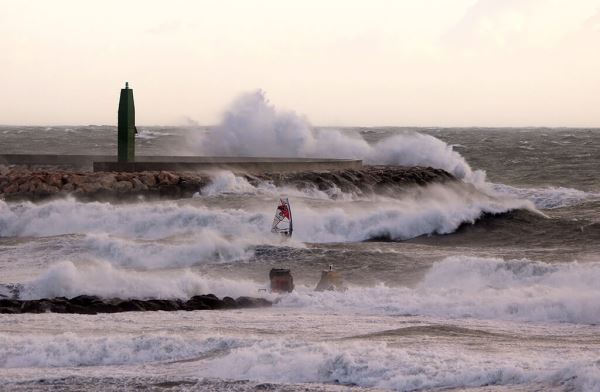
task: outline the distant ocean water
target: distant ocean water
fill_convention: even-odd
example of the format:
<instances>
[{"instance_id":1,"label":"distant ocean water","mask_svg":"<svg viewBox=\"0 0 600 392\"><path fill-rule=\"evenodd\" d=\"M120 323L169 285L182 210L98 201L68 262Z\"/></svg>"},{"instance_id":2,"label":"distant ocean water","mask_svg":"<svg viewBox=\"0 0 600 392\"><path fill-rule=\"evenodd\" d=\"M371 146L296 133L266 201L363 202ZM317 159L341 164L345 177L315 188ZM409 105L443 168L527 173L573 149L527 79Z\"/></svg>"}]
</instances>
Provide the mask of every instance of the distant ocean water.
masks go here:
<instances>
[{"instance_id":1,"label":"distant ocean water","mask_svg":"<svg viewBox=\"0 0 600 392\"><path fill-rule=\"evenodd\" d=\"M600 208L600 129L342 128L341 134L364 139L375 151L339 138L332 129L322 129L319 141L337 140L338 153L367 153L372 162L430 164L463 176L460 184L434 185L395 197L278 188L268 183L255 186L229 172L214 173L212 183L192 199L133 203L85 203L70 199L38 203L0 202L0 295L10 295L9 284L19 284L21 298L72 296L84 293L112 297L184 297L209 292L222 296L258 295L272 267L290 267L298 288L269 309L229 311L121 313L93 316L52 314L0 315L0 389L18 390L132 389L145 386L189 390L435 390L511 391L515 390L600 391ZM107 126L63 127L4 127L0 127L0 153L110 154L116 150L116 128ZM140 155L193 154L197 135L213 132L211 128L138 127L137 150ZM296 230L292 241L284 242L268 233L279 194L290 197ZM313 292L321 272L330 264L343 275L350 289L345 292Z\"/></svg>"}]
</instances>

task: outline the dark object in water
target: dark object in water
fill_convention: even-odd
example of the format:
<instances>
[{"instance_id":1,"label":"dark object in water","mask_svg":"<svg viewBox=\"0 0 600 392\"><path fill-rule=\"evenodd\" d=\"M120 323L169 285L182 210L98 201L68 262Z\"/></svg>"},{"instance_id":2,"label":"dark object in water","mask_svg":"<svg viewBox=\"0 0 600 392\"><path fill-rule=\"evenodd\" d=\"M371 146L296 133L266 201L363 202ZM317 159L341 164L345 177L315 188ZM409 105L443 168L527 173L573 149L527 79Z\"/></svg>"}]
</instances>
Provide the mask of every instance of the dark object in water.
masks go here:
<instances>
[{"instance_id":1,"label":"dark object in water","mask_svg":"<svg viewBox=\"0 0 600 392\"><path fill-rule=\"evenodd\" d=\"M270 288L272 292L280 292L278 293L287 292L292 292L294 288L293 278L289 269L272 268L269 274L270 282Z\"/></svg>"},{"instance_id":2,"label":"dark object in water","mask_svg":"<svg viewBox=\"0 0 600 392\"><path fill-rule=\"evenodd\" d=\"M314 291L345 291L347 288L344 286L342 277L337 271L333 271L333 265L329 265L329 270L322 270L321 278L316 287Z\"/></svg>"}]
</instances>

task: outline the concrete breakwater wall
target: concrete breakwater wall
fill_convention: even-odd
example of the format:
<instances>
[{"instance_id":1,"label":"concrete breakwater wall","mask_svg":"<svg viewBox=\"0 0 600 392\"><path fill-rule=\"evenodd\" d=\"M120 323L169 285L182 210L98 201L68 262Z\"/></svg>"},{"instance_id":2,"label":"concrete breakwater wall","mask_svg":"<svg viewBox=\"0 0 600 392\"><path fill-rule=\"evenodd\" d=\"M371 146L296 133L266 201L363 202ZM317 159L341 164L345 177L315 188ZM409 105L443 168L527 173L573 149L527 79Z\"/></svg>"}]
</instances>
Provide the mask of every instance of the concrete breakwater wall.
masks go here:
<instances>
[{"instance_id":1,"label":"concrete breakwater wall","mask_svg":"<svg viewBox=\"0 0 600 392\"><path fill-rule=\"evenodd\" d=\"M115 156L105 155L58 155L44 154L40 155L30 154L2 154L0 158L0 164L26 166L31 168L42 167L56 167L73 170L108 172L177 171L206 171L221 169L250 173L279 172L288 172L314 170L325 170L358 169L362 167L362 160L342 159L285 158L259 157L208 157L186 156L137 156L133 162L118 162Z\"/></svg>"},{"instance_id":2,"label":"concrete breakwater wall","mask_svg":"<svg viewBox=\"0 0 600 392\"><path fill-rule=\"evenodd\" d=\"M212 181L212 173L155 171L129 173L99 172L82 172L59 170L30 170L22 168L0 170L0 198L7 200L42 200L70 195L83 200L123 199L140 197L176 199L190 197ZM393 194L409 186L422 185L456 180L452 175L440 169L417 167L366 166L360 169L294 172L290 173L264 173L257 175L242 173L238 174L257 187L262 182L268 182L278 186L291 186L297 189L316 189L323 191L338 189L346 193L358 194L385 193Z\"/></svg>"}]
</instances>

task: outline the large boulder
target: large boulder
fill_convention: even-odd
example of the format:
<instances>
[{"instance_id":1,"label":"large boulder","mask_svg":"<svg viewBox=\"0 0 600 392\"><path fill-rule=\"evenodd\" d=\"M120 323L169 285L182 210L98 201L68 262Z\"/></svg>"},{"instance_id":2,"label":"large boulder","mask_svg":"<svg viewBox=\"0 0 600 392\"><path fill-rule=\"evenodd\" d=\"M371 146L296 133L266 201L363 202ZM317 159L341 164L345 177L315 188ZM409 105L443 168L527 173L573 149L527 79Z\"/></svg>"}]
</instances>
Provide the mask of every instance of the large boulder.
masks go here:
<instances>
[{"instance_id":1,"label":"large boulder","mask_svg":"<svg viewBox=\"0 0 600 392\"><path fill-rule=\"evenodd\" d=\"M131 182L127 181L118 181L114 184L113 188L116 192L120 193L124 193L129 192L133 190L133 185Z\"/></svg>"}]
</instances>

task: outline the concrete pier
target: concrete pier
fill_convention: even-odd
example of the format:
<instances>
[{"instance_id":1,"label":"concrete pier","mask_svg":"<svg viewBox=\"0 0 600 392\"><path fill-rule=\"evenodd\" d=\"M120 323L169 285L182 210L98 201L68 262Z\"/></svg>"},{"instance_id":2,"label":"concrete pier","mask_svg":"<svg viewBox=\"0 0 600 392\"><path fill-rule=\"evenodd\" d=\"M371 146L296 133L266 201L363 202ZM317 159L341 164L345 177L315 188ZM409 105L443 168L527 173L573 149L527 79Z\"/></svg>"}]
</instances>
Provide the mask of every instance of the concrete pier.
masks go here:
<instances>
[{"instance_id":1,"label":"concrete pier","mask_svg":"<svg viewBox=\"0 0 600 392\"><path fill-rule=\"evenodd\" d=\"M206 157L184 156L137 156L134 162L118 162L117 156L105 155L71 155L5 154L0 156L0 164L9 165L20 165L30 167L40 167L51 166L69 169L89 171L126 172L155 171L208 171L219 169L250 173L277 172L295 172L299 171L359 169L363 166L361 160L327 159L234 157Z\"/></svg>"},{"instance_id":2,"label":"concrete pier","mask_svg":"<svg viewBox=\"0 0 600 392\"><path fill-rule=\"evenodd\" d=\"M135 162L95 161L93 165L93 170L106 172L110 171L127 172L158 171L173 171L177 172L200 171L209 171L217 169L229 170L235 172L253 173L278 172L289 172L323 170L361 169L362 165L362 160L324 159L280 158L229 157L169 157L169 159L156 159L162 157L152 157L152 159L144 159L150 157L138 157Z\"/></svg>"}]
</instances>

